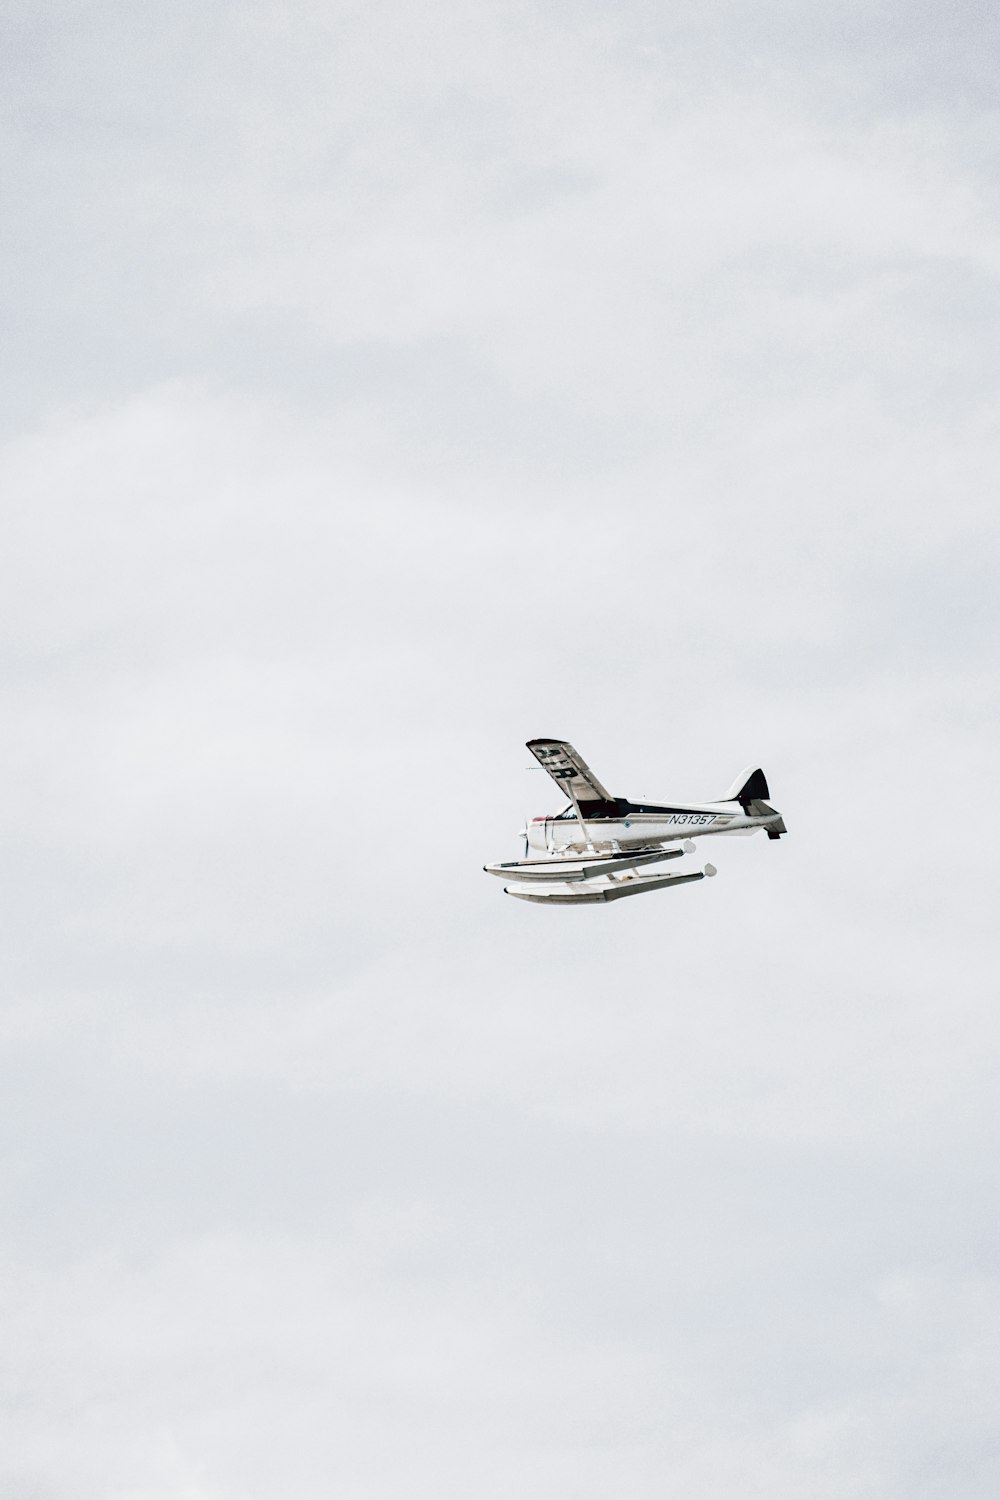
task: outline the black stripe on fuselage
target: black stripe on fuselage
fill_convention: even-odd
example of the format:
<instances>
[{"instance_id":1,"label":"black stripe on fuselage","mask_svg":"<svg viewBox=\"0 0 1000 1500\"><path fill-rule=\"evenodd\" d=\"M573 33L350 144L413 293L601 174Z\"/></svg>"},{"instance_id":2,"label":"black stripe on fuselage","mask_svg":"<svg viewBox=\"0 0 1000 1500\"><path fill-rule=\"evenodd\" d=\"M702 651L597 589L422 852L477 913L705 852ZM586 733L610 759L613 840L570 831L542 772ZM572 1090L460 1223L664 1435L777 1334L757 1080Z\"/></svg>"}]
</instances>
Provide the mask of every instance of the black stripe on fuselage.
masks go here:
<instances>
[{"instance_id":1,"label":"black stripe on fuselage","mask_svg":"<svg viewBox=\"0 0 1000 1500\"><path fill-rule=\"evenodd\" d=\"M626 799L615 799L610 801L590 800L579 802L580 813L586 821L619 821L634 814L674 815L686 812L700 810L676 805L636 804Z\"/></svg>"}]
</instances>

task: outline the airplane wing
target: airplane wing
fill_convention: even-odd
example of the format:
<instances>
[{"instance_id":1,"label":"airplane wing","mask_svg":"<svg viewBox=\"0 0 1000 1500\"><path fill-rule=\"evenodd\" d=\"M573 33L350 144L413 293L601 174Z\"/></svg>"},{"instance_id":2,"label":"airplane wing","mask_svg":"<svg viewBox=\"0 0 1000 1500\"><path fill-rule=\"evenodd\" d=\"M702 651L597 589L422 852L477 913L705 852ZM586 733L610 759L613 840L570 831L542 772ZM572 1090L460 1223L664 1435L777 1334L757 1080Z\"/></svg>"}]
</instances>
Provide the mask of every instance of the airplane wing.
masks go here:
<instances>
[{"instance_id":1,"label":"airplane wing","mask_svg":"<svg viewBox=\"0 0 1000 1500\"><path fill-rule=\"evenodd\" d=\"M526 743L527 747L543 767L567 795L579 802L601 801L610 802L614 800L595 776L582 758L569 743L551 739L535 739Z\"/></svg>"}]
</instances>

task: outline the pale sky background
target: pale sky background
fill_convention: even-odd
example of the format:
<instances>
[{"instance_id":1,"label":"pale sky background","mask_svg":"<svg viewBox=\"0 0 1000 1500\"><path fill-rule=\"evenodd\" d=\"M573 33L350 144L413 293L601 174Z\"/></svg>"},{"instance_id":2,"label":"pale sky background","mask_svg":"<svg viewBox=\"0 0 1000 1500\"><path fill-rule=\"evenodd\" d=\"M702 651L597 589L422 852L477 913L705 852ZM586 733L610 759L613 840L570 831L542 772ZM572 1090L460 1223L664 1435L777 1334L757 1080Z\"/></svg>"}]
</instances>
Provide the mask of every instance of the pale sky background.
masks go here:
<instances>
[{"instance_id":1,"label":"pale sky background","mask_svg":"<svg viewBox=\"0 0 1000 1500\"><path fill-rule=\"evenodd\" d=\"M5 7L3 301L2 1170L0 1496L5 1500L785 1500L994 1500L1000 1486L1000 1303L997 890L1000 231L999 14L987 3L401 3L13 0ZM481 863L518 855L522 818L562 804L522 747L534 734L569 737L616 794L719 797L742 765L762 763L790 836L704 843L718 880L601 909L547 910L507 900Z\"/></svg>"}]
</instances>

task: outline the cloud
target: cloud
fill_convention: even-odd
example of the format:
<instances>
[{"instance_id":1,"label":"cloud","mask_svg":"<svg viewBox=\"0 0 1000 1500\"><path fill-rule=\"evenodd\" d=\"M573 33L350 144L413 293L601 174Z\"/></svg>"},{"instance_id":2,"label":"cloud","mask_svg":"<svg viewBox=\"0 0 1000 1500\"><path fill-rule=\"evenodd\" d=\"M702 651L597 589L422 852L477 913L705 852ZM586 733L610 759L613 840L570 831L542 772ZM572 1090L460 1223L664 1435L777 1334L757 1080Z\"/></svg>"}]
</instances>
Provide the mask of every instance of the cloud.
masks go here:
<instances>
[{"instance_id":1,"label":"cloud","mask_svg":"<svg viewBox=\"0 0 1000 1500\"><path fill-rule=\"evenodd\" d=\"M871 10L564 8L453 4L422 16L395 5L183 8L152 17L54 6L13 15L11 349L19 367L4 444L3 1008L6 1487L26 1496L196 1497L418 1493L773 1495L990 1494L989 1330L996 1314L987 1166L993 1159L994 922L988 808L995 753L996 203L978 50L939 15ZM524 910L479 868L515 851L520 820L561 800L518 746L538 732L567 734L617 792L650 797L718 795L748 760L763 763L790 838L723 843L718 881L600 912Z\"/></svg>"}]
</instances>

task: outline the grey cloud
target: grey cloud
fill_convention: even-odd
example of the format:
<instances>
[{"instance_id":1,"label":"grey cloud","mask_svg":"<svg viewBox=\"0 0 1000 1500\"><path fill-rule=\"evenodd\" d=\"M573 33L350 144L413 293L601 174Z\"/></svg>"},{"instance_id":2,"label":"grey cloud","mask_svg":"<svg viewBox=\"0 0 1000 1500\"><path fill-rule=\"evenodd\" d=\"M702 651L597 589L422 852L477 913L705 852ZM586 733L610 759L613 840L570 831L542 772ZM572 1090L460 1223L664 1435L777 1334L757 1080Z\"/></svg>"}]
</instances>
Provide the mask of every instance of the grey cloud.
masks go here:
<instances>
[{"instance_id":1,"label":"grey cloud","mask_svg":"<svg viewBox=\"0 0 1000 1500\"><path fill-rule=\"evenodd\" d=\"M5 1487L16 1495L208 1500L275 1494L659 1495L992 1495L997 1278L990 1185L995 1154L994 653L997 212L980 11L864 7L578 8L453 4L424 15L397 6L39 7L10 12L9 413L3 449L2 1037ZM520 820L561 800L520 746L533 733L567 734L617 792L714 797L748 759L764 763L790 838L725 845L716 882L602 913L520 910L479 867L516 851Z\"/></svg>"}]
</instances>

